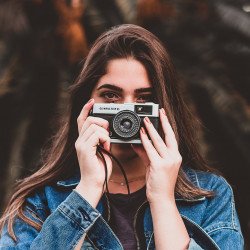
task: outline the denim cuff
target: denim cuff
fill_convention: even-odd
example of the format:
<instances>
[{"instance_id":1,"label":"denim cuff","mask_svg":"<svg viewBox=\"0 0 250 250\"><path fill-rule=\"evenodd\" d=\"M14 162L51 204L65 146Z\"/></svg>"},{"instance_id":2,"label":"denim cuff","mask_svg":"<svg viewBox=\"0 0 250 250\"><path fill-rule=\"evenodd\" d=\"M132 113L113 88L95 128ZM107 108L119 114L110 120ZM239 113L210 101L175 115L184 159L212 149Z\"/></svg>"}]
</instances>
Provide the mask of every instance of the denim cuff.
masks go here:
<instances>
[{"instance_id":1,"label":"denim cuff","mask_svg":"<svg viewBox=\"0 0 250 250\"><path fill-rule=\"evenodd\" d=\"M90 205L77 191L73 190L71 194L66 198L64 202L63 202L59 205L58 209L61 213L65 215L75 223L76 223L86 232L95 222L101 215L98 210L97 210Z\"/></svg>"}]
</instances>

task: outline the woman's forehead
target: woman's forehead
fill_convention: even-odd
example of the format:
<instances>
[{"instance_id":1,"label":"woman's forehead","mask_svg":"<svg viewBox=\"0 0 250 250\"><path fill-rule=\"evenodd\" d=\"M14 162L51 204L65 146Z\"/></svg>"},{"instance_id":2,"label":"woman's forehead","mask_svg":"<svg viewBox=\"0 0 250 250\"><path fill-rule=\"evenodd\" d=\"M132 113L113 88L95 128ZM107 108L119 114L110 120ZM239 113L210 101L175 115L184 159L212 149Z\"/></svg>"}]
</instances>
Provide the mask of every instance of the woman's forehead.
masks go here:
<instances>
[{"instance_id":1,"label":"woman's forehead","mask_svg":"<svg viewBox=\"0 0 250 250\"><path fill-rule=\"evenodd\" d=\"M111 84L121 88L125 91L127 90L152 87L152 86L149 80L147 72L143 64L138 61L131 58L127 58L129 59L116 59L112 60L108 63L107 68L106 74L101 77L98 82L96 86L97 90L101 85L106 84Z\"/></svg>"}]
</instances>

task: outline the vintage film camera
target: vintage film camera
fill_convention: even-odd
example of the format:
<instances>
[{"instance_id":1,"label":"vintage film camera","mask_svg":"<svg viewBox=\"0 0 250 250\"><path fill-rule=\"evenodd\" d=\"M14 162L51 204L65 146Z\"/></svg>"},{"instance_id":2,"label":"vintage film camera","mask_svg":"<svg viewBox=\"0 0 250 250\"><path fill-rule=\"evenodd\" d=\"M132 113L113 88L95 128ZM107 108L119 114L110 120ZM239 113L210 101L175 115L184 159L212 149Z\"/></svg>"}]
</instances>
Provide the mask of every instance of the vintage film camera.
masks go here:
<instances>
[{"instance_id":1,"label":"vintage film camera","mask_svg":"<svg viewBox=\"0 0 250 250\"><path fill-rule=\"evenodd\" d=\"M148 117L158 132L159 122L159 105L151 102L146 103L126 103L122 104L108 103L98 103L94 104L91 115L95 117L100 117L109 121L109 125L110 133L111 143L124 143L141 144L140 136L139 131L142 126L144 127L143 119L146 115Z\"/></svg>"}]
</instances>

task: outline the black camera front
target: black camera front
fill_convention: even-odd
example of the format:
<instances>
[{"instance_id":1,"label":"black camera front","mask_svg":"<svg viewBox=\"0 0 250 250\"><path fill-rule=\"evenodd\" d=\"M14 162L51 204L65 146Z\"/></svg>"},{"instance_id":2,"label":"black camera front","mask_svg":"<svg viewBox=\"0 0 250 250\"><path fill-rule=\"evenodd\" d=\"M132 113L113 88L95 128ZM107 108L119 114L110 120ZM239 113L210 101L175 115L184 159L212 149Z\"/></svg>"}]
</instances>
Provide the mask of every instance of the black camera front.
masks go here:
<instances>
[{"instance_id":1,"label":"black camera front","mask_svg":"<svg viewBox=\"0 0 250 250\"><path fill-rule=\"evenodd\" d=\"M146 115L148 117L156 129L158 131L159 117L159 105L154 103L126 103L122 104L106 103L96 103L93 107L91 115L96 117L100 117L104 119L108 120L110 133L111 143L128 143L141 144L140 135L139 131L142 126L144 126L143 119Z\"/></svg>"}]
</instances>

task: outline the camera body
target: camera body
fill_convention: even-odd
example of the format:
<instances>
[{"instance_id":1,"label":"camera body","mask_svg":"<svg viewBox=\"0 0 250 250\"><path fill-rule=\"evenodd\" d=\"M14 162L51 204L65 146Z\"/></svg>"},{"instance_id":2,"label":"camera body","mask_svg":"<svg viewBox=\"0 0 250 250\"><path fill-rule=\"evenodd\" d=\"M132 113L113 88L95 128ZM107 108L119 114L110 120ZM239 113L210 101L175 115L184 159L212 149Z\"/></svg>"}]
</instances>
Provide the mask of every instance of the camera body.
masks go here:
<instances>
[{"instance_id":1,"label":"camera body","mask_svg":"<svg viewBox=\"0 0 250 250\"><path fill-rule=\"evenodd\" d=\"M108 120L109 124L111 143L124 143L141 144L140 133L140 128L145 127L143 122L143 118L147 116L158 132L159 124L159 105L151 102L145 103L125 103L121 104L109 103L98 103L94 104L91 115L95 117L100 117L104 119Z\"/></svg>"}]
</instances>

